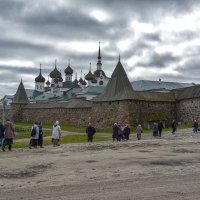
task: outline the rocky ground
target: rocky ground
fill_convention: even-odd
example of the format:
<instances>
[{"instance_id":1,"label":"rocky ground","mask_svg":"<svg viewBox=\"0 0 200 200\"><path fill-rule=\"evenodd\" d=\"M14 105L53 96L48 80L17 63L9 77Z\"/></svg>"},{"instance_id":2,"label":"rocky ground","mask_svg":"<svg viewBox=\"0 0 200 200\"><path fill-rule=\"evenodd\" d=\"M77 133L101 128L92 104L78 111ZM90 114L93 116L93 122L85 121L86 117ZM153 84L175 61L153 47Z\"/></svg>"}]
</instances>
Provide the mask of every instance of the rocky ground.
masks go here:
<instances>
[{"instance_id":1,"label":"rocky ground","mask_svg":"<svg viewBox=\"0 0 200 200\"><path fill-rule=\"evenodd\" d=\"M174 137L171 133L164 133L162 139L154 139L152 136L143 134L142 141L136 141L135 135L132 135L129 142L111 142L75 144L68 144L57 147L48 146L42 149L18 149L11 152L0 152L0 199L5 200L30 200L35 199L40 200L53 200L57 199L62 200L66 199L73 200L117 200L173 200L200 200L200 132L196 134L192 133L190 128L186 130L179 130Z\"/></svg>"}]
</instances>

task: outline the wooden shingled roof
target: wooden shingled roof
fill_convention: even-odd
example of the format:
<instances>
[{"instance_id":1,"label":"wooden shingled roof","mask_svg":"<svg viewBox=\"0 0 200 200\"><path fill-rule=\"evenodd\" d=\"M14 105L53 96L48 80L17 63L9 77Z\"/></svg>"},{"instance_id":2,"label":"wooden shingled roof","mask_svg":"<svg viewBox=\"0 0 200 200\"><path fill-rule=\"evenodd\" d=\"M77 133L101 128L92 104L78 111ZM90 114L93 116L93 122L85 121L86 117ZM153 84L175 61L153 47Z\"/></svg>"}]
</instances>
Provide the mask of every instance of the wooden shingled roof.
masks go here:
<instances>
[{"instance_id":1,"label":"wooden shingled roof","mask_svg":"<svg viewBox=\"0 0 200 200\"><path fill-rule=\"evenodd\" d=\"M93 99L93 101L97 102L104 101L113 101L130 99L134 99L134 92L130 82L124 69L120 61L120 59L106 87L102 93L98 96Z\"/></svg>"},{"instance_id":2,"label":"wooden shingled roof","mask_svg":"<svg viewBox=\"0 0 200 200\"><path fill-rule=\"evenodd\" d=\"M17 91L15 95L12 103L16 103L27 104L29 101L25 90L24 86L22 82L22 79L18 87Z\"/></svg>"},{"instance_id":3,"label":"wooden shingled roof","mask_svg":"<svg viewBox=\"0 0 200 200\"><path fill-rule=\"evenodd\" d=\"M179 100L187 99L198 98L200 97L200 85L197 85L195 86L184 88L173 90L175 94L176 99Z\"/></svg>"},{"instance_id":4,"label":"wooden shingled roof","mask_svg":"<svg viewBox=\"0 0 200 200\"><path fill-rule=\"evenodd\" d=\"M136 99L138 100L147 101L168 102L175 102L175 94L172 92L150 92L144 91L142 92L136 92L137 96Z\"/></svg>"}]
</instances>

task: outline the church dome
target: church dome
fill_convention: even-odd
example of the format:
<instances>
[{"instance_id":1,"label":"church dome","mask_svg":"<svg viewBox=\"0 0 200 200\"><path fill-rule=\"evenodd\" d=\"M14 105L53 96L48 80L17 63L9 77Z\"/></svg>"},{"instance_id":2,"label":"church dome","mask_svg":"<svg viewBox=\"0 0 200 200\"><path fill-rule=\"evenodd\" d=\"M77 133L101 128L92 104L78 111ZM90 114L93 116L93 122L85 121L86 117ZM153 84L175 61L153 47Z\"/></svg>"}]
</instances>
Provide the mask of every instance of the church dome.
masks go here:
<instances>
[{"instance_id":1,"label":"church dome","mask_svg":"<svg viewBox=\"0 0 200 200\"><path fill-rule=\"evenodd\" d=\"M47 79L46 85L49 86L50 85L50 81L48 80Z\"/></svg>"},{"instance_id":2,"label":"church dome","mask_svg":"<svg viewBox=\"0 0 200 200\"><path fill-rule=\"evenodd\" d=\"M42 76L41 71L41 63L40 65L40 71L39 75L35 78L35 82L40 82L44 83L45 82L45 78Z\"/></svg>"},{"instance_id":3,"label":"church dome","mask_svg":"<svg viewBox=\"0 0 200 200\"><path fill-rule=\"evenodd\" d=\"M44 83L45 82L45 78L41 75L41 72L38 77L35 78L35 82L40 82Z\"/></svg>"},{"instance_id":4,"label":"church dome","mask_svg":"<svg viewBox=\"0 0 200 200\"><path fill-rule=\"evenodd\" d=\"M81 84L85 86L86 84L87 86L87 83L84 79Z\"/></svg>"},{"instance_id":5,"label":"church dome","mask_svg":"<svg viewBox=\"0 0 200 200\"><path fill-rule=\"evenodd\" d=\"M63 78L61 77L57 79L59 80L57 81L62 82L63 80Z\"/></svg>"},{"instance_id":6,"label":"church dome","mask_svg":"<svg viewBox=\"0 0 200 200\"><path fill-rule=\"evenodd\" d=\"M57 70L56 65L54 69L50 74L50 77L53 78L60 78L61 77L61 73Z\"/></svg>"},{"instance_id":7,"label":"church dome","mask_svg":"<svg viewBox=\"0 0 200 200\"><path fill-rule=\"evenodd\" d=\"M77 84L78 84L78 80L76 78L73 82Z\"/></svg>"},{"instance_id":8,"label":"church dome","mask_svg":"<svg viewBox=\"0 0 200 200\"><path fill-rule=\"evenodd\" d=\"M83 79L81 77L79 80L79 84L80 82L82 85Z\"/></svg>"},{"instance_id":9,"label":"church dome","mask_svg":"<svg viewBox=\"0 0 200 200\"><path fill-rule=\"evenodd\" d=\"M90 72L92 71L89 71L89 72L85 77L86 80L90 81L94 79L95 77L95 75Z\"/></svg>"},{"instance_id":10,"label":"church dome","mask_svg":"<svg viewBox=\"0 0 200 200\"><path fill-rule=\"evenodd\" d=\"M66 75L70 75L73 74L73 70L69 65L64 71Z\"/></svg>"}]
</instances>

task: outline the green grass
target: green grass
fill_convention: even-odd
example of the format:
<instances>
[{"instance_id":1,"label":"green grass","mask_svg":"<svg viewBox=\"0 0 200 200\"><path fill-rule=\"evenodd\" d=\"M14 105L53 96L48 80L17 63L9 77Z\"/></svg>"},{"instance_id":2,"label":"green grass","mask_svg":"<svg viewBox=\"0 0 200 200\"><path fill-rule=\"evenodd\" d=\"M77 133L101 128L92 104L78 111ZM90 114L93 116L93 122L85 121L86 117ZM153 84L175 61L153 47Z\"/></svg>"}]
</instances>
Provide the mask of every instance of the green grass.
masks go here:
<instances>
[{"instance_id":1,"label":"green grass","mask_svg":"<svg viewBox=\"0 0 200 200\"><path fill-rule=\"evenodd\" d=\"M63 131L76 132L85 133L85 131L86 127L82 126L69 125L65 124L60 124L61 128ZM15 122L14 125L16 128L21 129L31 129L31 128L33 125L33 123L25 122L21 123L23 122ZM54 124L42 124L42 126L43 128L52 129L53 125Z\"/></svg>"},{"instance_id":2,"label":"green grass","mask_svg":"<svg viewBox=\"0 0 200 200\"><path fill-rule=\"evenodd\" d=\"M87 142L87 137L85 133L85 135L81 134L76 134L74 135L68 135L61 137L61 144L74 143L82 143ZM25 148L29 146L29 140L21 141L23 140L14 140L13 148ZM107 137L99 135L95 135L93 140L94 142L107 141L109 140L109 137ZM48 145L52 145L51 138L44 138L43 145L44 143L44 146ZM22 135L21 133L20 138L15 137L17 138L14 139L27 139L27 137L23 137L23 133Z\"/></svg>"},{"instance_id":3,"label":"green grass","mask_svg":"<svg viewBox=\"0 0 200 200\"><path fill-rule=\"evenodd\" d=\"M16 136L15 135L15 139L21 139L30 138L31 137L30 134L32 133L28 132L18 132ZM44 130L43 133L43 137L51 136L52 135L52 131L50 130Z\"/></svg>"}]
</instances>

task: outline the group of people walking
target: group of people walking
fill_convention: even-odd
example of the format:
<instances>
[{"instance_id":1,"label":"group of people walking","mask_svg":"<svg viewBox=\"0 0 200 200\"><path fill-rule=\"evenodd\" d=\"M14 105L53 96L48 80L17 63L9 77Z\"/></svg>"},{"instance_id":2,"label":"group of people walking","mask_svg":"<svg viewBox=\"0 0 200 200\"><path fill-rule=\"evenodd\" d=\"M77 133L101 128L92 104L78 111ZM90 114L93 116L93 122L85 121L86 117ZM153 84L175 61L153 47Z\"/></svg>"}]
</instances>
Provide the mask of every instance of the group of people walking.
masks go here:
<instances>
[{"instance_id":1,"label":"group of people walking","mask_svg":"<svg viewBox=\"0 0 200 200\"><path fill-rule=\"evenodd\" d=\"M13 140L15 136L14 128L13 124L10 119L7 119L5 124L3 125L0 121L0 146L2 149L2 151L5 151L5 147L8 146L8 150L11 151L12 149ZM33 126L31 128L31 135L29 144L29 148L35 147L34 148L40 147L43 148L43 134L42 123L40 122L35 122ZM129 140L129 136L131 132L131 130L128 124L124 125L125 124L115 123L112 127L112 138L113 142L116 141L125 141ZM54 147L59 146L60 146L61 130L60 124L58 120L53 124L52 131L52 142ZM162 135L162 131L164 127L162 121L157 122L159 123L154 122L152 126L153 136L154 137L161 137ZM96 132L96 129L89 122L89 124L86 128L86 132L88 140L88 142L93 142L93 137ZM141 137L143 130L141 124L139 124L136 128L135 133L136 131L137 139L141 141ZM196 119L195 118L193 125L193 132L197 134L198 128L198 123ZM173 120L171 125L172 129L172 134L175 134L176 130L177 124L175 120Z\"/></svg>"},{"instance_id":2,"label":"group of people walking","mask_svg":"<svg viewBox=\"0 0 200 200\"><path fill-rule=\"evenodd\" d=\"M40 122L35 122L31 129L31 135L29 144L29 148L33 148L31 147L37 148L39 146L41 148L43 148L43 134L42 123ZM59 126L59 121L57 121L53 124L52 131L52 142L54 147L56 146L60 146L61 129L60 124Z\"/></svg>"},{"instance_id":3,"label":"group of people walking","mask_svg":"<svg viewBox=\"0 0 200 200\"><path fill-rule=\"evenodd\" d=\"M154 122L152 128L153 133L153 137L161 137L163 128L164 128L162 121L157 122L159 123Z\"/></svg>"},{"instance_id":4,"label":"group of people walking","mask_svg":"<svg viewBox=\"0 0 200 200\"><path fill-rule=\"evenodd\" d=\"M131 130L128 125L129 124L124 125L124 124L117 123L119 124L115 123L112 128L112 134L113 142L116 141L129 140L129 136L131 132Z\"/></svg>"}]
</instances>

